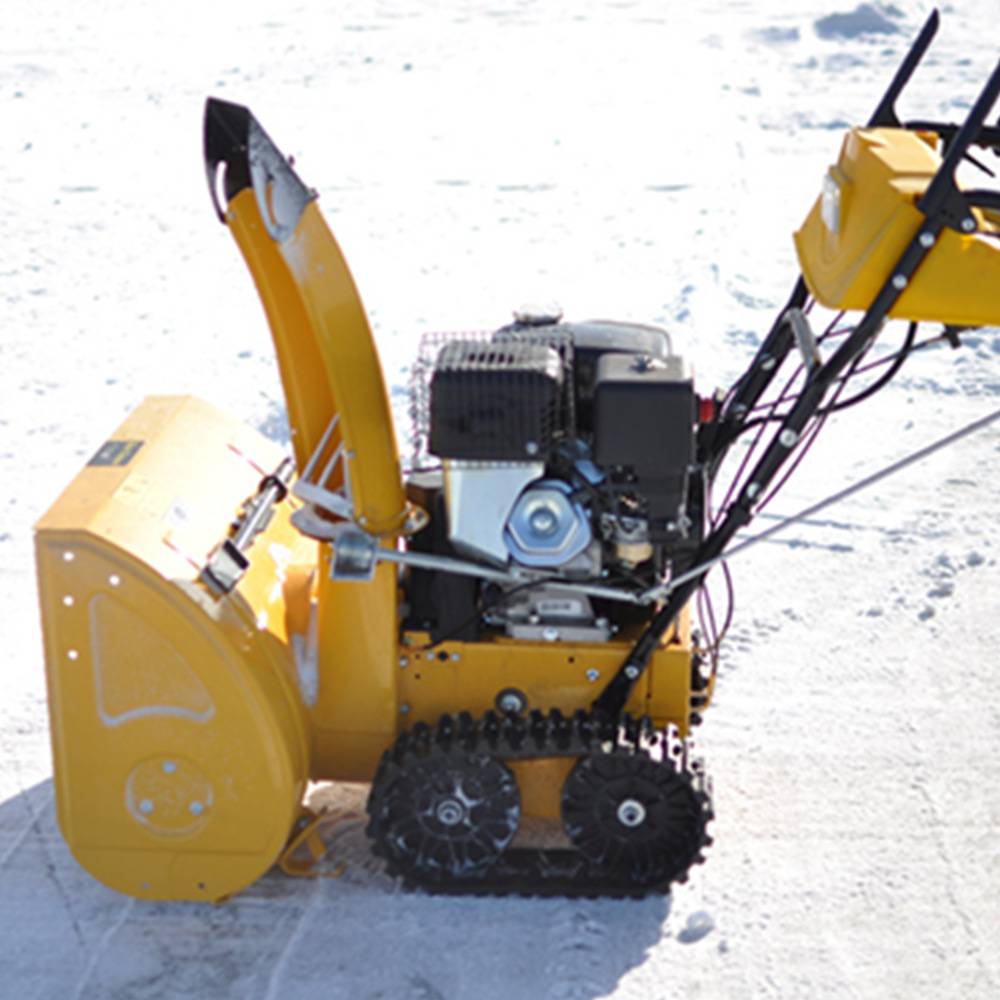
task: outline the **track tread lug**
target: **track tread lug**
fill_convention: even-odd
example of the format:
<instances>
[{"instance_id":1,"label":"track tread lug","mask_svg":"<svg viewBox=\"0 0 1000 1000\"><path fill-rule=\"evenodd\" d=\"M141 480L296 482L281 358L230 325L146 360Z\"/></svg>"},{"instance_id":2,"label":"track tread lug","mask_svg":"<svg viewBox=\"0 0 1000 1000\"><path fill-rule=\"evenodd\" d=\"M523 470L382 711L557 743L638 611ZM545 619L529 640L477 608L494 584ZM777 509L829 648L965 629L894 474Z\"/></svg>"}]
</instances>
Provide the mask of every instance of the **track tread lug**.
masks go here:
<instances>
[{"instance_id":1,"label":"track tread lug","mask_svg":"<svg viewBox=\"0 0 1000 1000\"><path fill-rule=\"evenodd\" d=\"M617 723L596 720L581 709L568 718L556 709L544 713L535 709L527 716L487 712L477 722L468 711L441 717L433 728L422 722L401 733L380 760L368 801L369 822L366 827L373 854L384 861L387 873L398 879L405 889L448 895L596 898L640 898L669 891L671 883L686 883L690 868L705 861L704 851L714 842L705 828L714 817L710 782L701 759L692 756L690 739L681 739L675 726L657 729L648 717L623 716ZM701 827L691 846L690 860L679 871L647 872L648 881L636 881L635 875L614 866L603 868L588 859L579 850L564 848L546 851L509 847L485 873L469 879L443 879L435 872L415 872L399 862L385 843L387 798L396 782L405 779L408 763L419 760L436 761L454 756L467 760L469 755L486 753L502 760L555 756L605 761L612 769L599 772L614 775L631 760L641 756L691 789ZM647 855L640 855L639 870L649 863Z\"/></svg>"}]
</instances>

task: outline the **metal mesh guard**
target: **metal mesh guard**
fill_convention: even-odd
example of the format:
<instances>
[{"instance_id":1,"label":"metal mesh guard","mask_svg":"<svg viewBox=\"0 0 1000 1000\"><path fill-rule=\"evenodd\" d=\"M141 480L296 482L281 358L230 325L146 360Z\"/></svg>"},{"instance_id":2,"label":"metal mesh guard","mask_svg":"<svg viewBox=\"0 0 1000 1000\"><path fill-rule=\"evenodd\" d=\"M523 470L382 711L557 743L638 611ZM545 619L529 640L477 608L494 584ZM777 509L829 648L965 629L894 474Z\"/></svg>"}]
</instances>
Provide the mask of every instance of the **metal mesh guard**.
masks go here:
<instances>
[{"instance_id":1,"label":"metal mesh guard","mask_svg":"<svg viewBox=\"0 0 1000 1000\"><path fill-rule=\"evenodd\" d=\"M506 432L519 440L502 442L492 449L480 436L475 461L531 460L537 456L526 447L531 440L541 448L562 430L572 431L575 425L573 404L572 361L573 344L570 336L558 329L503 330L496 332L430 333L423 336L410 375L410 412L412 428L412 468L436 467L439 457L431 452L431 382L437 377L439 387L455 375L457 392L452 391L448 406L481 411L484 403L481 393L492 375L505 382L504 393L506 401L517 405L511 407ZM553 406L547 407L544 400L532 400L546 380L556 380L559 389ZM540 419L523 433L518 432L517 411L535 413Z\"/></svg>"}]
</instances>

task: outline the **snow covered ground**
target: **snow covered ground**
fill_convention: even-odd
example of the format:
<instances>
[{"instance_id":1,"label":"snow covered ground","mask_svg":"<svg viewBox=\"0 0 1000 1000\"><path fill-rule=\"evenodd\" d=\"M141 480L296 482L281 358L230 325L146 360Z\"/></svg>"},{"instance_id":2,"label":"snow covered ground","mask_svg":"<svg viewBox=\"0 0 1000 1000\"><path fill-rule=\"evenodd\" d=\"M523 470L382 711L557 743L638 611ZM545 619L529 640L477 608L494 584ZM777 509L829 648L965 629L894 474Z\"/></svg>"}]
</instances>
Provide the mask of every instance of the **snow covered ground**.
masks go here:
<instances>
[{"instance_id":1,"label":"snow covered ground","mask_svg":"<svg viewBox=\"0 0 1000 1000\"><path fill-rule=\"evenodd\" d=\"M116 896L74 863L55 826L30 526L103 439L146 393L200 394L280 439L283 407L264 318L241 260L210 209L199 152L202 102L209 93L248 104L319 192L369 308L400 414L408 360L424 330L495 327L524 300L557 299L572 318L598 315L664 324L696 366L702 387L728 383L746 362L796 275L791 240L849 123L866 118L931 5L924 0L896 7L755 0L577 2L386 0L374 3L5 0L0 53L0 247L0 506L0 594L6 642L0 693L0 998L492 998L1000 997L1000 727L997 425L757 548L734 565L739 603L716 700L699 736L716 783L716 842L707 864L667 898L637 902L438 899L400 893L369 859L361 831L362 789L342 789L343 849L352 864L340 880L312 883L271 875L224 906L148 904ZM999 405L1000 331L981 330L958 352L943 348L913 358L886 392L835 420L779 504L786 514ZM909 93L905 113L961 117L1000 53L993 1L944 3L941 36Z\"/></svg>"}]
</instances>

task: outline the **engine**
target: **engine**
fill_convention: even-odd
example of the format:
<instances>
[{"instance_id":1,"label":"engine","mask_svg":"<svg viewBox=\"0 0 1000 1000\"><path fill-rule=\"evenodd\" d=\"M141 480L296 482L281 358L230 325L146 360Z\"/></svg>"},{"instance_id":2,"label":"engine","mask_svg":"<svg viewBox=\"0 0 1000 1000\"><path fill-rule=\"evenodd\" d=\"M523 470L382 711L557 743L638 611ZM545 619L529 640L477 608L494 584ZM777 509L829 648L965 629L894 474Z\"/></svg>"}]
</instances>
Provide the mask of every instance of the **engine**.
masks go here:
<instances>
[{"instance_id":1,"label":"engine","mask_svg":"<svg viewBox=\"0 0 1000 1000\"><path fill-rule=\"evenodd\" d=\"M614 322L563 323L551 318L520 317L517 322L483 337L458 336L431 344L417 392L418 438L441 471L426 481L418 501L428 504L437 525L416 546L498 567L515 567L534 571L539 582L529 588L488 584L496 594L469 591L485 586L476 582L451 581L463 610L483 609L482 619L516 637L595 641L609 637L615 614L571 585L583 581L602 582L607 587L654 583L693 548L701 533L700 481L694 465L696 404L692 380L681 357L673 353L667 333L657 328ZM445 609L439 596L416 602L436 623L456 618L455 594ZM430 584L417 573L417 584Z\"/></svg>"}]
</instances>

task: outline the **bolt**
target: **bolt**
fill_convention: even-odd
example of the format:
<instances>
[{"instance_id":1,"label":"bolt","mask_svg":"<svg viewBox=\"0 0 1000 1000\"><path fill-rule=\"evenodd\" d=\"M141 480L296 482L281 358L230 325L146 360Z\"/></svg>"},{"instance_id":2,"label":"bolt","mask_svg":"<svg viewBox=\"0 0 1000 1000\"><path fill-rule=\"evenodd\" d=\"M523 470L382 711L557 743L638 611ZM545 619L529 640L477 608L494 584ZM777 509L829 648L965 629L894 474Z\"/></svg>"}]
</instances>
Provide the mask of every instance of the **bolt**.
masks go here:
<instances>
[{"instance_id":1,"label":"bolt","mask_svg":"<svg viewBox=\"0 0 1000 1000\"><path fill-rule=\"evenodd\" d=\"M163 761L162 768L163 772L167 774L172 774L176 772L177 768L176 762L171 760Z\"/></svg>"},{"instance_id":2,"label":"bolt","mask_svg":"<svg viewBox=\"0 0 1000 1000\"><path fill-rule=\"evenodd\" d=\"M79 655L78 651L75 649L69 649L67 653L68 659L74 661L78 659Z\"/></svg>"},{"instance_id":3,"label":"bolt","mask_svg":"<svg viewBox=\"0 0 1000 1000\"><path fill-rule=\"evenodd\" d=\"M528 440L525 445L525 451L528 455L533 456L537 454L539 450L538 443L532 440Z\"/></svg>"},{"instance_id":4,"label":"bolt","mask_svg":"<svg viewBox=\"0 0 1000 1000\"><path fill-rule=\"evenodd\" d=\"M65 595L62 599L62 603L67 607L71 607L74 603L74 598L70 595Z\"/></svg>"},{"instance_id":5,"label":"bolt","mask_svg":"<svg viewBox=\"0 0 1000 1000\"><path fill-rule=\"evenodd\" d=\"M399 710L401 714L408 714L410 711L410 705L404 702L400 705Z\"/></svg>"},{"instance_id":6,"label":"bolt","mask_svg":"<svg viewBox=\"0 0 1000 1000\"><path fill-rule=\"evenodd\" d=\"M922 247L929 248L935 244L935 238L933 234L929 232L922 232L919 236L919 242Z\"/></svg>"},{"instance_id":7,"label":"bolt","mask_svg":"<svg viewBox=\"0 0 1000 1000\"><path fill-rule=\"evenodd\" d=\"M457 653L452 653L451 658L452 662L459 662L461 659L461 654Z\"/></svg>"},{"instance_id":8,"label":"bolt","mask_svg":"<svg viewBox=\"0 0 1000 1000\"><path fill-rule=\"evenodd\" d=\"M646 817L646 810L643 804L637 800L629 798L622 801L619 806L617 812L617 817L620 823L625 826L631 828L637 827L643 823Z\"/></svg>"},{"instance_id":9,"label":"bolt","mask_svg":"<svg viewBox=\"0 0 1000 1000\"><path fill-rule=\"evenodd\" d=\"M408 657L404 656L399 656L399 666L404 669L409 663Z\"/></svg>"},{"instance_id":10,"label":"bolt","mask_svg":"<svg viewBox=\"0 0 1000 1000\"><path fill-rule=\"evenodd\" d=\"M976 224L973 218L968 217L962 220L961 227L964 232L971 232L976 229Z\"/></svg>"},{"instance_id":11,"label":"bolt","mask_svg":"<svg viewBox=\"0 0 1000 1000\"><path fill-rule=\"evenodd\" d=\"M600 673L597 669L591 668L586 671L586 677L589 682L593 683L597 681L600 677Z\"/></svg>"},{"instance_id":12,"label":"bolt","mask_svg":"<svg viewBox=\"0 0 1000 1000\"><path fill-rule=\"evenodd\" d=\"M121 582L121 578L116 574L111 574L108 578L109 584L113 587L118 587Z\"/></svg>"},{"instance_id":13,"label":"bolt","mask_svg":"<svg viewBox=\"0 0 1000 1000\"><path fill-rule=\"evenodd\" d=\"M791 448L797 443L799 436L796 431L789 429L784 429L779 436L779 440L782 445L787 448Z\"/></svg>"},{"instance_id":14,"label":"bolt","mask_svg":"<svg viewBox=\"0 0 1000 1000\"><path fill-rule=\"evenodd\" d=\"M553 534L559 528L559 522L557 516L551 509L542 507L534 511L528 518L530 527L537 535L546 536Z\"/></svg>"},{"instance_id":15,"label":"bolt","mask_svg":"<svg viewBox=\"0 0 1000 1000\"><path fill-rule=\"evenodd\" d=\"M892 277L892 284L895 289L900 290L904 289L907 286L908 280L906 276L902 274L898 274Z\"/></svg>"},{"instance_id":16,"label":"bolt","mask_svg":"<svg viewBox=\"0 0 1000 1000\"><path fill-rule=\"evenodd\" d=\"M75 558L75 554L71 551L65 551L63 554L64 561L68 562L72 562Z\"/></svg>"},{"instance_id":17,"label":"bolt","mask_svg":"<svg viewBox=\"0 0 1000 1000\"><path fill-rule=\"evenodd\" d=\"M748 498L753 499L761 492L761 486L757 483L751 483L747 486L746 490Z\"/></svg>"},{"instance_id":18,"label":"bolt","mask_svg":"<svg viewBox=\"0 0 1000 1000\"><path fill-rule=\"evenodd\" d=\"M465 817L465 809L461 802L454 799L446 799L438 804L435 813L437 818L443 825L450 826L457 826Z\"/></svg>"},{"instance_id":19,"label":"bolt","mask_svg":"<svg viewBox=\"0 0 1000 1000\"><path fill-rule=\"evenodd\" d=\"M154 808L153 802L147 799L145 799L140 802L139 807L140 812L146 815L150 814Z\"/></svg>"},{"instance_id":20,"label":"bolt","mask_svg":"<svg viewBox=\"0 0 1000 1000\"><path fill-rule=\"evenodd\" d=\"M626 677L631 680L638 678L640 671L638 667L634 665L628 665L624 672Z\"/></svg>"},{"instance_id":21,"label":"bolt","mask_svg":"<svg viewBox=\"0 0 1000 1000\"><path fill-rule=\"evenodd\" d=\"M497 706L501 712L520 714L526 707L526 702L523 696L517 691L510 690L502 693L497 700Z\"/></svg>"},{"instance_id":22,"label":"bolt","mask_svg":"<svg viewBox=\"0 0 1000 1000\"><path fill-rule=\"evenodd\" d=\"M203 804L198 801L192 801L189 805L189 812L195 817L202 815L204 808Z\"/></svg>"},{"instance_id":23,"label":"bolt","mask_svg":"<svg viewBox=\"0 0 1000 1000\"><path fill-rule=\"evenodd\" d=\"M551 642L557 641L559 638L559 630L553 626L548 626L543 629L541 634L544 641Z\"/></svg>"},{"instance_id":24,"label":"bolt","mask_svg":"<svg viewBox=\"0 0 1000 1000\"><path fill-rule=\"evenodd\" d=\"M768 356L762 360L761 367L764 371L768 371L774 368L777 362L775 358Z\"/></svg>"}]
</instances>

